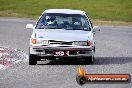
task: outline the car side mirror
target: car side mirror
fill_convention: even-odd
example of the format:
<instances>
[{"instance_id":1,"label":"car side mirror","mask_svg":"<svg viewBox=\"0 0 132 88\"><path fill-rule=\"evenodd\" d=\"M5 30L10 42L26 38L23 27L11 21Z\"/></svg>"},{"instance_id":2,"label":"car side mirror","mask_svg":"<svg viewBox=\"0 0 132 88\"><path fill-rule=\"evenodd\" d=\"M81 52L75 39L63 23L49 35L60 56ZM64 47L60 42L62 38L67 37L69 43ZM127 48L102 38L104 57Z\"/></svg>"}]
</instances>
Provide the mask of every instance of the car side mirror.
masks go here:
<instances>
[{"instance_id":1,"label":"car side mirror","mask_svg":"<svg viewBox=\"0 0 132 88\"><path fill-rule=\"evenodd\" d=\"M27 24L26 27L26 29L33 29L33 24Z\"/></svg>"},{"instance_id":2,"label":"car side mirror","mask_svg":"<svg viewBox=\"0 0 132 88\"><path fill-rule=\"evenodd\" d=\"M99 26L94 26L93 28L93 32L95 32L100 31L100 30Z\"/></svg>"}]
</instances>

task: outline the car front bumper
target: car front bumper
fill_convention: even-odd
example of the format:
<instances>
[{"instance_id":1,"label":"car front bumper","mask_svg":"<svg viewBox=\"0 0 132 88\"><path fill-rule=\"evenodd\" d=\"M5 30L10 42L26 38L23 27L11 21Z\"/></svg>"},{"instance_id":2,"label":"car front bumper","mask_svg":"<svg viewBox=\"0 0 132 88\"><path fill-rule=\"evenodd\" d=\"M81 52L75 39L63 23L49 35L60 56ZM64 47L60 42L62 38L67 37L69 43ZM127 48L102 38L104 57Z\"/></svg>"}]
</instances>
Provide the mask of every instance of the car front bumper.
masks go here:
<instances>
[{"instance_id":1,"label":"car front bumper","mask_svg":"<svg viewBox=\"0 0 132 88\"><path fill-rule=\"evenodd\" d=\"M94 54L94 47L88 46L75 46L71 45L73 46L69 45L70 46L66 45L67 46L63 45L52 45L48 46L30 46L30 54L32 54L43 57L84 57L93 56ZM69 55L68 53L68 56L64 56L56 55L53 53L56 51L68 51Z\"/></svg>"}]
</instances>

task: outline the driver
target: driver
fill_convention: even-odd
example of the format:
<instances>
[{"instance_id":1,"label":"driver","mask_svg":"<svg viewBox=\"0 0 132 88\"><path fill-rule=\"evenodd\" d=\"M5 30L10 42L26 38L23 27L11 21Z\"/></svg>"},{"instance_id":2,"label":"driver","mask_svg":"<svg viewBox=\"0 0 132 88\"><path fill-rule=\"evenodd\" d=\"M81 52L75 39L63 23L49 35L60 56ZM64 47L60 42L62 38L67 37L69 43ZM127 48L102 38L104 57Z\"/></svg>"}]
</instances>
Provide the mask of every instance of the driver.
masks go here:
<instances>
[{"instance_id":1,"label":"driver","mask_svg":"<svg viewBox=\"0 0 132 88\"><path fill-rule=\"evenodd\" d=\"M54 16L46 16L46 25L49 26L57 26L57 24L56 17Z\"/></svg>"}]
</instances>

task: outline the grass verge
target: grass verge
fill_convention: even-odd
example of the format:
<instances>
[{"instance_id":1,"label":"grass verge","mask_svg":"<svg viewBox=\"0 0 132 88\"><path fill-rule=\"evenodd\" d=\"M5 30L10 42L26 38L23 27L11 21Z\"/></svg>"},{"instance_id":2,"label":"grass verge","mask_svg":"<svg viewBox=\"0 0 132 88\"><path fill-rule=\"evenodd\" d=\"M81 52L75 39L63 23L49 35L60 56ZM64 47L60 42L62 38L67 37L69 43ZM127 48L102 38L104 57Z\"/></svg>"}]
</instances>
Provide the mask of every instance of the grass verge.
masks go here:
<instances>
[{"instance_id":1,"label":"grass verge","mask_svg":"<svg viewBox=\"0 0 132 88\"><path fill-rule=\"evenodd\" d=\"M0 0L0 17L14 17L27 18L31 18L35 19L46 9L55 8L59 8L76 9L80 9L86 11L91 18L98 22L99 19L100 20L105 20L100 22L102 23L112 23L112 21L118 21L118 23L117 24L121 22L121 24L125 24L123 22L130 24L131 24L132 20L132 1L130 0L96 0ZM97 18L98 20L96 20Z\"/></svg>"}]
</instances>

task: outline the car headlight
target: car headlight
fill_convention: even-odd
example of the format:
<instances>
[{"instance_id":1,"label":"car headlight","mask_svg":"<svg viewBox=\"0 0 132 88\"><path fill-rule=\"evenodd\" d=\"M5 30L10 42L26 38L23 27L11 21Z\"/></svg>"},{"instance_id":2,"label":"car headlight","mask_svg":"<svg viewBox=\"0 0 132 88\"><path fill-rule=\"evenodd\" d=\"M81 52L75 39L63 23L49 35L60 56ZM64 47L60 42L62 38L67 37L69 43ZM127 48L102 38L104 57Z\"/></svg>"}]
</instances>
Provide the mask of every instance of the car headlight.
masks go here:
<instances>
[{"instance_id":1,"label":"car headlight","mask_svg":"<svg viewBox=\"0 0 132 88\"><path fill-rule=\"evenodd\" d=\"M49 43L49 41L47 40L37 40L37 44L41 44L48 45Z\"/></svg>"},{"instance_id":2,"label":"car headlight","mask_svg":"<svg viewBox=\"0 0 132 88\"><path fill-rule=\"evenodd\" d=\"M72 44L74 45L87 46L93 46L95 44L91 41L76 41Z\"/></svg>"},{"instance_id":3,"label":"car headlight","mask_svg":"<svg viewBox=\"0 0 132 88\"><path fill-rule=\"evenodd\" d=\"M75 40L74 45L87 46L87 41L76 41Z\"/></svg>"},{"instance_id":4,"label":"car headlight","mask_svg":"<svg viewBox=\"0 0 132 88\"><path fill-rule=\"evenodd\" d=\"M41 44L48 45L49 43L49 41L47 40L40 40L32 39L32 44Z\"/></svg>"}]
</instances>

